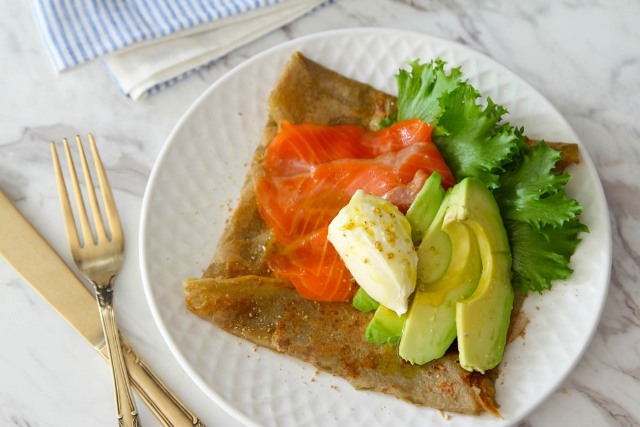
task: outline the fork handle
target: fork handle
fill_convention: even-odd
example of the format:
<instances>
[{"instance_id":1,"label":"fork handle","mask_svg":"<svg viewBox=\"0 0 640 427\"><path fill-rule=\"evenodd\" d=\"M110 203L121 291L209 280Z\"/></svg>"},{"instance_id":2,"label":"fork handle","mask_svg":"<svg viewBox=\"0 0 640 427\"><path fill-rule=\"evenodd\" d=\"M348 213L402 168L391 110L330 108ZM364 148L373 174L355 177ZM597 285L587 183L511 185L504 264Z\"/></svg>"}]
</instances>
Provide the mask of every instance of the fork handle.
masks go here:
<instances>
[{"instance_id":1,"label":"fork handle","mask_svg":"<svg viewBox=\"0 0 640 427\"><path fill-rule=\"evenodd\" d=\"M123 352L116 323L114 310L111 302L112 290L111 284L101 286L94 283L101 321L105 338L107 352L111 367L115 398L118 423L118 427L141 427L139 417L131 389Z\"/></svg>"},{"instance_id":2,"label":"fork handle","mask_svg":"<svg viewBox=\"0 0 640 427\"><path fill-rule=\"evenodd\" d=\"M205 425L156 374L137 353L135 350L121 333L120 337L124 354L130 381L134 389L147 405L150 410L154 413L163 426L168 427L205 427ZM100 352L107 358L106 349Z\"/></svg>"}]
</instances>

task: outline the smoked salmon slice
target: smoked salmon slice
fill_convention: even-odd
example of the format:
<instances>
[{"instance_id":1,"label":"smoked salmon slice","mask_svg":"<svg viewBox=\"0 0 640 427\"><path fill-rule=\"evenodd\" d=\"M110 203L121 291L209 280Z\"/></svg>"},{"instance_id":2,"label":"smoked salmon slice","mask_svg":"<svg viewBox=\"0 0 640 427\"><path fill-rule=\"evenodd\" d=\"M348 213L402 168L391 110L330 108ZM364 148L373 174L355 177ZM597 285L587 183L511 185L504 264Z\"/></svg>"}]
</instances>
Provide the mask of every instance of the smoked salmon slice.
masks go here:
<instances>
[{"instance_id":1,"label":"smoked salmon slice","mask_svg":"<svg viewBox=\"0 0 640 427\"><path fill-rule=\"evenodd\" d=\"M280 126L280 130L268 146L263 165L266 173L271 176L288 176L306 172L313 165L319 164L333 160L345 158L352 158L371 157L372 151L360 143L367 132L363 127L351 125L325 126L311 124L295 125L287 121L283 121Z\"/></svg>"},{"instance_id":2,"label":"smoked salmon slice","mask_svg":"<svg viewBox=\"0 0 640 427\"><path fill-rule=\"evenodd\" d=\"M352 125L324 126L283 122L278 133L266 149L263 162L264 174L256 179L257 204L260 214L273 233L274 244L268 263L275 277L289 279L304 298L320 301L347 301L352 297L357 285L332 245L326 239L328 225L358 189L387 199L405 211L430 174L435 171L440 173L445 189L456 183L452 174L431 138L431 126L417 119L398 122L387 128L374 132Z\"/></svg>"}]
</instances>

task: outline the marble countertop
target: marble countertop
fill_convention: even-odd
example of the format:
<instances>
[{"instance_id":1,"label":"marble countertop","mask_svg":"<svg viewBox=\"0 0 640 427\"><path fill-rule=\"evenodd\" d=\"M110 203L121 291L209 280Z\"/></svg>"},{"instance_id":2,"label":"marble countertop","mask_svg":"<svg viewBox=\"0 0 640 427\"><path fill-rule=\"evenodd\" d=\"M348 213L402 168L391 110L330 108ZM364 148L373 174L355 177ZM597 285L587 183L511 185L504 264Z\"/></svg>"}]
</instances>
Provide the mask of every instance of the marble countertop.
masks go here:
<instances>
[{"instance_id":1,"label":"marble countertop","mask_svg":"<svg viewBox=\"0 0 640 427\"><path fill-rule=\"evenodd\" d=\"M53 72L26 1L0 2L0 187L66 260L70 261L63 232L53 177L48 142L91 131L99 137L128 236L137 236L143 195L152 166L167 136L185 110L210 85L231 68L267 48L296 37L330 29L358 27L384 27L411 30L462 43L495 59L528 81L555 105L576 131L594 161L603 184L611 214L613 238L613 265L610 288L601 321L583 357L559 389L529 416L519 426L640 426L640 213L640 119L640 1L585 0L512 2L507 0L458 1L338 0L236 51L172 87L137 103L122 95L98 61L59 76ZM114 425L111 379L104 362L4 261L0 260L0 426L39 426ZM120 327L136 349L208 426L235 426L239 423L212 402L184 373L163 340L149 310L142 287L135 238L130 238L126 263L120 275L116 299ZM143 404L139 404L143 426L161 425Z\"/></svg>"}]
</instances>

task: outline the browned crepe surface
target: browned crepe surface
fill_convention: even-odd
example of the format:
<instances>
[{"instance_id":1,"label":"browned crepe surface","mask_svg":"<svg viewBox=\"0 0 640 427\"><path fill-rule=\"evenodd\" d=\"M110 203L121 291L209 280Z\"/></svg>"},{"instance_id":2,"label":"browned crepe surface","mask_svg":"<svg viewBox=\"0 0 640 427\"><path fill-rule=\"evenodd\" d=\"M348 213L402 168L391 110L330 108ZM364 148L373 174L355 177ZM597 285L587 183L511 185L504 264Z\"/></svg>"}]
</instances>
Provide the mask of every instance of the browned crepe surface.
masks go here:
<instances>
[{"instance_id":1,"label":"browned crepe surface","mask_svg":"<svg viewBox=\"0 0 640 427\"><path fill-rule=\"evenodd\" d=\"M270 110L261 145L257 148L254 162L244 184L238 206L226 227L212 261L202 278L185 281L184 288L187 305L191 311L228 332L270 349L304 360L320 369L345 378L357 388L384 392L413 403L445 411L476 414L486 410L497 415L493 374L468 373L459 366L457 353L452 350L442 358L422 366L412 365L402 360L393 346L375 346L366 341L364 331L372 315L359 312L347 303L322 303L305 300L294 290L288 281L271 277L266 263L271 234L258 213L253 180L262 173L261 159L265 148L277 130L278 123L283 120L321 124L358 124L374 130L381 119L394 112L396 99L369 86L346 78L315 63L298 53L293 56L269 100Z\"/></svg>"}]
</instances>

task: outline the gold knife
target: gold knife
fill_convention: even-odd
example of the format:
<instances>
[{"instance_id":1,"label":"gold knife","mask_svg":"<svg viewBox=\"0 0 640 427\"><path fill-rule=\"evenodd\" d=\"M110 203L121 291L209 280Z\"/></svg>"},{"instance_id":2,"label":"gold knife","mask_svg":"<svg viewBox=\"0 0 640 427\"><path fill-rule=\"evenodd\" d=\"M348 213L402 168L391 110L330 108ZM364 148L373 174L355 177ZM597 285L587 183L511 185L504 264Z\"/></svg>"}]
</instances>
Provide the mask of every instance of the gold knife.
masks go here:
<instances>
[{"instance_id":1,"label":"gold knife","mask_svg":"<svg viewBox=\"0 0 640 427\"><path fill-rule=\"evenodd\" d=\"M108 361L108 357L101 325L94 298L78 278L49 244L19 211L0 189L0 253L17 272L72 326ZM144 362L121 334L126 364L132 385L139 395L164 426L191 426L204 427L204 425L192 411L170 390Z\"/></svg>"}]
</instances>

